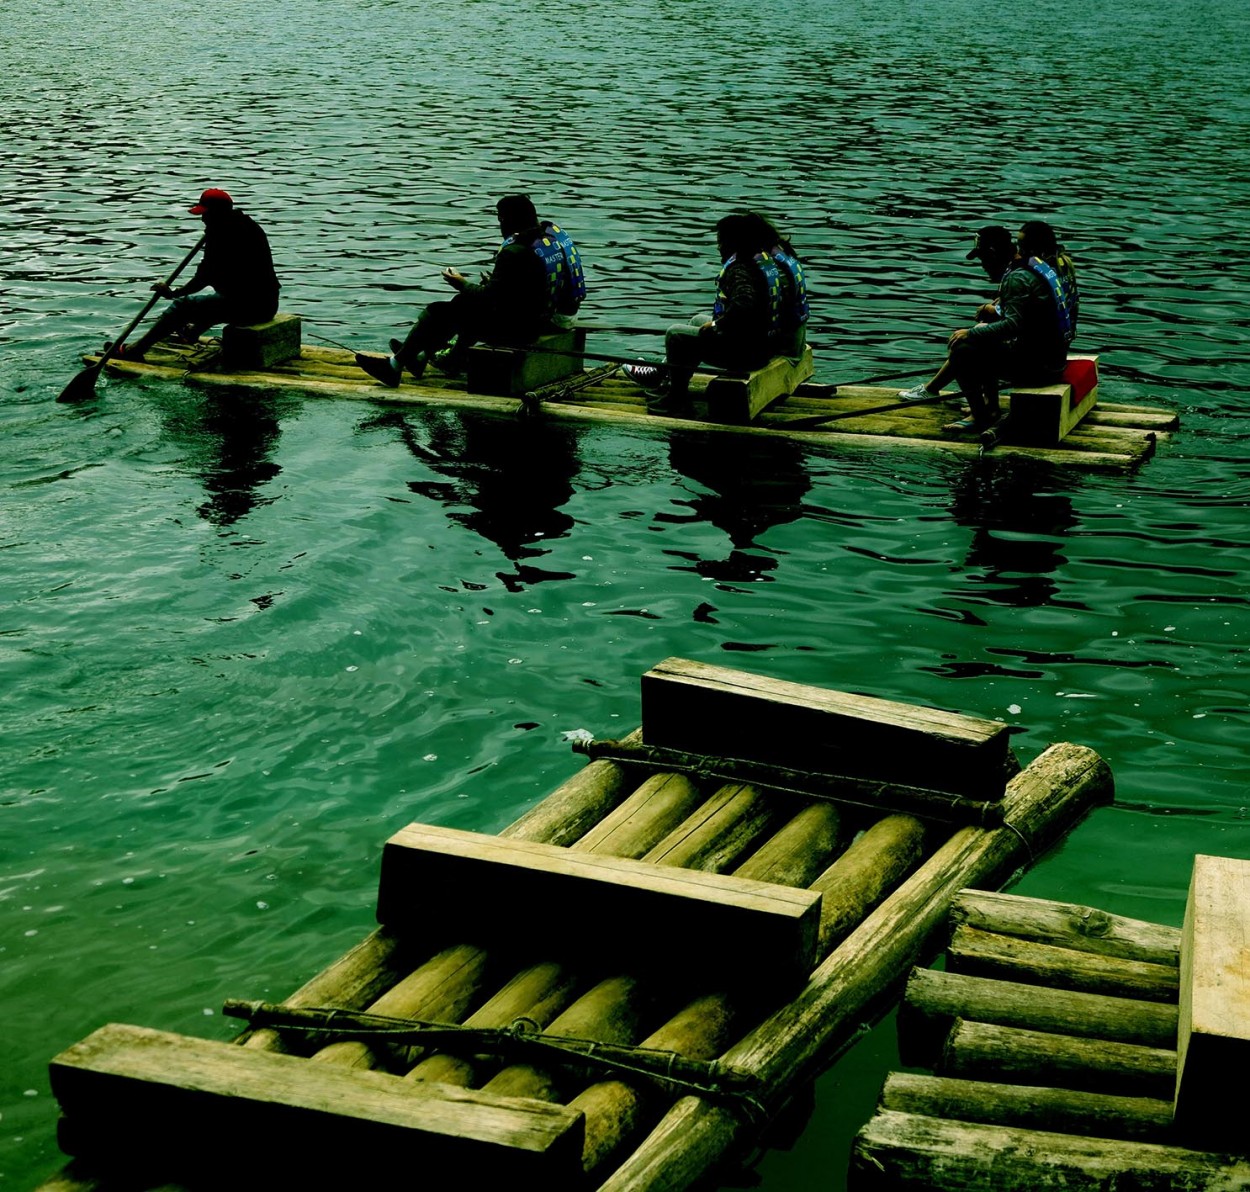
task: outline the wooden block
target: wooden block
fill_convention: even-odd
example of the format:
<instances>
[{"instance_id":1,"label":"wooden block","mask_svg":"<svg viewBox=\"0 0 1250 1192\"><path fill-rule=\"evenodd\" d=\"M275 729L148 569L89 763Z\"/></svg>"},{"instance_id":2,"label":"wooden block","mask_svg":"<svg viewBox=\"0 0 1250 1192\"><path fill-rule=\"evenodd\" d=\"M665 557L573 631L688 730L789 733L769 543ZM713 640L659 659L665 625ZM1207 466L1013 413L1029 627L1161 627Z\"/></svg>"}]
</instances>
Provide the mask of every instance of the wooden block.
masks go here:
<instances>
[{"instance_id":1,"label":"wooden block","mask_svg":"<svg viewBox=\"0 0 1250 1192\"><path fill-rule=\"evenodd\" d=\"M804 980L815 965L821 894L735 877L571 850L562 847L411 823L397 833L384 846L378 904L378 921L394 927L436 930L441 937L506 944L547 956L557 951L591 963L610 963L620 971L653 973L680 981L694 976L707 988L745 967L753 984L783 985Z\"/></svg>"},{"instance_id":2,"label":"wooden block","mask_svg":"<svg viewBox=\"0 0 1250 1192\"><path fill-rule=\"evenodd\" d=\"M228 370L239 371L264 368L300 357L302 317L293 314L279 313L271 321L250 325L226 324L222 333L223 366Z\"/></svg>"},{"instance_id":3,"label":"wooden block","mask_svg":"<svg viewBox=\"0 0 1250 1192\"><path fill-rule=\"evenodd\" d=\"M252 1186L253 1166L263 1157L289 1176L290 1168L317 1176L312 1186L328 1187L327 1173L341 1174L347 1166L376 1172L464 1167L484 1186L569 1186L580 1176L584 1126L581 1113L547 1102L497 1096L434 1083L418 1084L381 1072L312 1063L308 1060L127 1025L109 1024L54 1058L50 1065L51 1086L72 1128L65 1134L84 1155L103 1164L130 1165L135 1159L190 1175L229 1161L241 1169L219 1187ZM246 1135L257 1142L246 1158L222 1141ZM296 1186L284 1181L267 1186Z\"/></svg>"},{"instance_id":4,"label":"wooden block","mask_svg":"<svg viewBox=\"0 0 1250 1192\"><path fill-rule=\"evenodd\" d=\"M1177 1083L1175 1102L1176 1125L1185 1135L1210 1147L1245 1148L1245 1101L1230 1085L1250 1066L1250 861L1196 854L1181 938Z\"/></svg>"},{"instance_id":5,"label":"wooden block","mask_svg":"<svg viewBox=\"0 0 1250 1192\"><path fill-rule=\"evenodd\" d=\"M743 424L751 422L760 412L777 399L791 394L814 373L813 355L810 347L805 347L802 355L795 361L779 355L761 368L741 377L717 376L708 382L706 393L709 418L726 423Z\"/></svg>"},{"instance_id":6,"label":"wooden block","mask_svg":"<svg viewBox=\"0 0 1250 1192\"><path fill-rule=\"evenodd\" d=\"M466 385L468 392L504 396L518 396L552 382L580 374L584 369L585 329L574 328L540 337L523 349L479 344L470 349L467 362Z\"/></svg>"},{"instance_id":7,"label":"wooden block","mask_svg":"<svg viewBox=\"0 0 1250 1192\"><path fill-rule=\"evenodd\" d=\"M986 799L1001 797L1008 777L1018 769L1010 752L1008 725L935 709L793 683L672 657L642 676L642 730L645 743L720 756L736 757L818 772L897 782Z\"/></svg>"},{"instance_id":8,"label":"wooden block","mask_svg":"<svg viewBox=\"0 0 1250 1192\"><path fill-rule=\"evenodd\" d=\"M1097 356L1071 356L1061 383L1037 388L1016 388L1009 391L1009 409L1012 441L1027 445L1056 446L1097 404Z\"/></svg>"}]
</instances>

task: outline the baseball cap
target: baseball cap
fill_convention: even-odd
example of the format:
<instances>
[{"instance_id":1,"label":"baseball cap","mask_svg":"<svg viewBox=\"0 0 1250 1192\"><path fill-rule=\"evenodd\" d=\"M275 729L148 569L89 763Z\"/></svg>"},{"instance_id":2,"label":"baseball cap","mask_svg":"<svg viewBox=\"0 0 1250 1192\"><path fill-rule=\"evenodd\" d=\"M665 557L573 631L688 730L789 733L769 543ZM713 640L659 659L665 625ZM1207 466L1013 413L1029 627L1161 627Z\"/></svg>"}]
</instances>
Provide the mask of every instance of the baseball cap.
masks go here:
<instances>
[{"instance_id":1,"label":"baseball cap","mask_svg":"<svg viewBox=\"0 0 1250 1192\"><path fill-rule=\"evenodd\" d=\"M1000 225L987 225L977 230L975 246L967 253L966 259L970 260L979 258L988 253L1009 256L1014 255L1015 247L1013 236L1007 228Z\"/></svg>"},{"instance_id":2,"label":"baseball cap","mask_svg":"<svg viewBox=\"0 0 1250 1192\"><path fill-rule=\"evenodd\" d=\"M233 206L233 201L230 195L224 190L215 188L210 188L203 191L197 204L188 209L190 213L196 215L202 215L209 206L218 207L228 209Z\"/></svg>"}]
</instances>

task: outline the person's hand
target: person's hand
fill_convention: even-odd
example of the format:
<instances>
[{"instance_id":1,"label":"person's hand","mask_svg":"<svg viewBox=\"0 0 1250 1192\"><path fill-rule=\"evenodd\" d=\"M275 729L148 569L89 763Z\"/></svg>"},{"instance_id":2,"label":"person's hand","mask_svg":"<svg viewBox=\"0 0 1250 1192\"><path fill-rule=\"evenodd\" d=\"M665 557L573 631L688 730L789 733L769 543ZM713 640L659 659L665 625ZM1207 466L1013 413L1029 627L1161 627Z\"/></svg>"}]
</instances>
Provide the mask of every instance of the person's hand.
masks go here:
<instances>
[{"instance_id":1,"label":"person's hand","mask_svg":"<svg viewBox=\"0 0 1250 1192\"><path fill-rule=\"evenodd\" d=\"M1000 316L997 307L992 303L987 303L979 307L976 313L976 320L980 323L986 323L996 321Z\"/></svg>"},{"instance_id":2,"label":"person's hand","mask_svg":"<svg viewBox=\"0 0 1250 1192\"><path fill-rule=\"evenodd\" d=\"M965 328L955 330L950 336L947 345L948 349L952 348L957 343L967 338L969 334L969 329Z\"/></svg>"},{"instance_id":3,"label":"person's hand","mask_svg":"<svg viewBox=\"0 0 1250 1192\"><path fill-rule=\"evenodd\" d=\"M174 293L170 286L164 281L159 281L151 285L151 290L160 296L169 299L174 297Z\"/></svg>"},{"instance_id":4,"label":"person's hand","mask_svg":"<svg viewBox=\"0 0 1250 1192\"><path fill-rule=\"evenodd\" d=\"M701 336L711 335L715 329L715 323L712 319L698 326L698 334Z\"/></svg>"},{"instance_id":5,"label":"person's hand","mask_svg":"<svg viewBox=\"0 0 1250 1192\"><path fill-rule=\"evenodd\" d=\"M443 279L455 289L461 290L467 285L467 279L455 269L448 267L443 270L442 275Z\"/></svg>"}]
</instances>

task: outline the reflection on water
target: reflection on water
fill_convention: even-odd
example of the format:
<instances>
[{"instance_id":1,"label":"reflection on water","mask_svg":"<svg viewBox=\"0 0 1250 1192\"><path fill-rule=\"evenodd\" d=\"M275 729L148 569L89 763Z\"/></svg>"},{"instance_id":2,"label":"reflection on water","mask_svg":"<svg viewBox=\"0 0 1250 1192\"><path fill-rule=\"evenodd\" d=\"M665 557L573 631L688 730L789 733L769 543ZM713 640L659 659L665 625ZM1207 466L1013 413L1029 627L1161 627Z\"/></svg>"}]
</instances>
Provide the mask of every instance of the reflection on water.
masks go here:
<instances>
[{"instance_id":1,"label":"reflection on water","mask_svg":"<svg viewBox=\"0 0 1250 1192\"><path fill-rule=\"evenodd\" d=\"M570 773L547 730L636 724L638 674L667 654L734 662L781 677L966 710L1025 726L1022 757L1064 738L1092 745L1110 761L1125 805L1097 813L1025 879L1025 891L1152 918L1176 916L1194 851L1244 853L1247 619L1250 254L1250 11L1242 0L998 6L966 0L712 5L664 0L427 4L414 0L28 1L6 7L0 341L6 763L0 805L0 991L14 1023L0 1093L0 1179L25 1187L57 1162L46 1059L106 1016L211 1035L223 993L286 994L368 930L378 843L407 816L496 829ZM1048 217L1075 256L1084 289L1078 347L1101 354L1102 403L1148 401L1181 410L1184 432L1137 476L1087 476L881 450L844 455L656 429L638 434L412 412L361 415L360 407L101 381L97 401L76 409L53 402L87 351L122 328L201 230L185 208L205 185L223 185L267 227L289 309L316 335L373 349L444 290L438 269L486 265L497 195L522 188L570 229L586 257L593 324L661 329L678 312L703 308L715 279L711 223L738 203L770 212L794 235L810 279L818 379L833 383L910 369L925 375L980 296L979 272L964 258L971 228ZM872 1105L885 1054L818 1100L812 1130L758 1167L764 1192L840 1187L855 1104ZM604 353L645 353L657 339L612 331L593 346ZM489 617L467 592L492 586Z\"/></svg>"},{"instance_id":2,"label":"reflection on water","mask_svg":"<svg viewBox=\"0 0 1250 1192\"><path fill-rule=\"evenodd\" d=\"M812 485L801 448L787 440L748 436L710 435L680 430L670 436L669 460L675 472L696 483L691 495L672 503L688 513L656 512L655 523L677 526L695 522L708 522L726 535L732 548L725 557L704 558L679 546L667 548L667 553L685 561L685 568L705 577L731 584L767 580L780 562L760 540L770 528L798 519L803 513L802 500Z\"/></svg>"},{"instance_id":3,"label":"reflection on water","mask_svg":"<svg viewBox=\"0 0 1250 1192\"><path fill-rule=\"evenodd\" d=\"M980 599L1023 608L1044 606L1086 608L1083 602L1061 598L1060 572L1065 560L1065 539L1078 523L1072 498L1056 485L1049 470L1018 463L1005 467L990 459L976 461L961 471L952 487L950 512L955 521L974 530L963 566L976 580Z\"/></svg>"},{"instance_id":4,"label":"reflection on water","mask_svg":"<svg viewBox=\"0 0 1250 1192\"><path fill-rule=\"evenodd\" d=\"M209 497L195 509L198 516L214 525L227 528L246 516L259 505L279 500L278 494L265 495L264 490L282 471L274 459L281 431L280 418L285 405L289 411L295 404L272 395L243 390L220 389L202 393L174 389L154 395L169 439L184 449L183 465L196 475Z\"/></svg>"},{"instance_id":5,"label":"reflection on water","mask_svg":"<svg viewBox=\"0 0 1250 1192\"><path fill-rule=\"evenodd\" d=\"M413 455L442 479L408 481L410 491L448 507L448 518L498 546L505 558L516 565L511 572L495 574L511 592L546 581L574 578L569 572L546 569L529 562L551 553L549 544L568 533L575 521L561 509L572 497L579 468L576 430L531 419L508 420L491 417L464 417L432 411L417 415L388 412L366 422L364 426L392 430Z\"/></svg>"}]
</instances>

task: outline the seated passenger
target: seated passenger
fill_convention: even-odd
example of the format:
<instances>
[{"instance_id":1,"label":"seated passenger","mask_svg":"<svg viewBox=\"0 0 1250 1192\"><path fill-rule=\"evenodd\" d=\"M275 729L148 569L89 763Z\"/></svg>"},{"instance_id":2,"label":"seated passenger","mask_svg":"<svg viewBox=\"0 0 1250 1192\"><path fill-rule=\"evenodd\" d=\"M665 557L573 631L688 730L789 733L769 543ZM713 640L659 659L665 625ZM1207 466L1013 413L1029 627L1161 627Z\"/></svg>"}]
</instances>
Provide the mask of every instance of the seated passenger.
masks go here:
<instances>
[{"instance_id":1,"label":"seated passenger","mask_svg":"<svg viewBox=\"0 0 1250 1192\"><path fill-rule=\"evenodd\" d=\"M1017 254L1001 281L997 317L954 331L948 341L951 368L962 393L969 404L973 428L980 431L993 425L999 417L999 382L1015 386L1041 386L1057 382L1066 367L1068 348L1074 338L1079 310L1079 296L1074 267L1057 242L1053 228L1042 220L1023 223L1016 241Z\"/></svg>"},{"instance_id":2,"label":"seated passenger","mask_svg":"<svg viewBox=\"0 0 1250 1192\"><path fill-rule=\"evenodd\" d=\"M986 225L976 233L974 247L965 255L968 260L979 259L983 269L992 282L999 285L1016 257L1016 246L1009 229L998 225ZM931 380L923 385L899 391L898 398L904 401L936 400L944 387L955 378L949 354ZM1001 316L1001 307L997 298L994 302L983 304L976 312L977 323L995 320Z\"/></svg>"},{"instance_id":3,"label":"seated passenger","mask_svg":"<svg viewBox=\"0 0 1250 1192\"><path fill-rule=\"evenodd\" d=\"M806 347L805 327L809 313L803 270L790 245L765 218L754 212L729 214L716 224L717 245L722 262L712 316L698 315L688 323L671 326L665 336L665 370L629 365L626 371L642 384L655 384L647 390L648 410L655 414L690 417L689 384L695 370L701 362L736 371L750 371L761 367L775 356L799 357Z\"/></svg>"},{"instance_id":4,"label":"seated passenger","mask_svg":"<svg viewBox=\"0 0 1250 1192\"><path fill-rule=\"evenodd\" d=\"M391 356L356 354L356 363L374 378L391 387L398 386L404 368L419 379L437 353L440 372L462 372L469 348L478 341L520 347L558 326L569 326L587 291L580 256L572 238L550 221L539 222L532 200L518 193L500 198L496 208L503 240L490 273L474 284L453 268L444 270L443 277L458 293L451 300L428 305L403 341L391 340Z\"/></svg>"}]
</instances>

